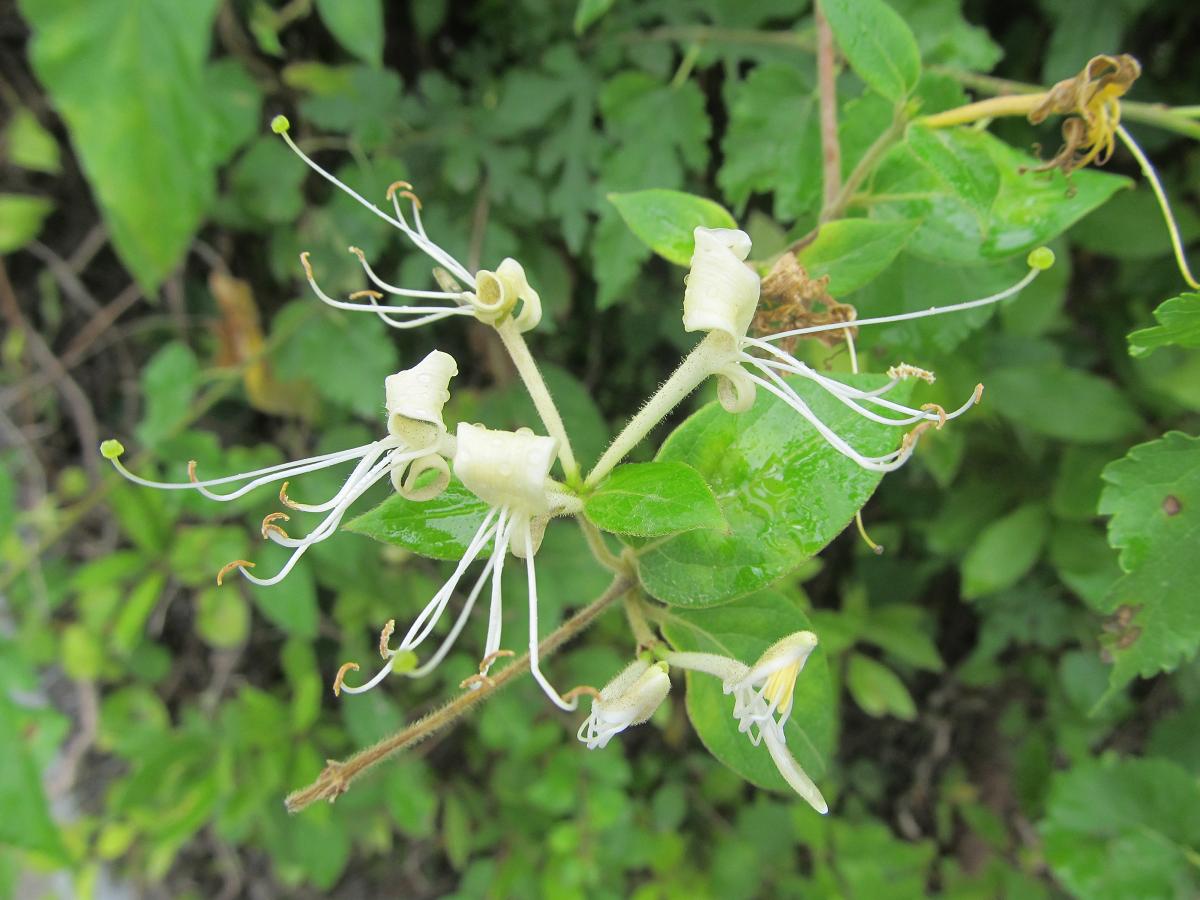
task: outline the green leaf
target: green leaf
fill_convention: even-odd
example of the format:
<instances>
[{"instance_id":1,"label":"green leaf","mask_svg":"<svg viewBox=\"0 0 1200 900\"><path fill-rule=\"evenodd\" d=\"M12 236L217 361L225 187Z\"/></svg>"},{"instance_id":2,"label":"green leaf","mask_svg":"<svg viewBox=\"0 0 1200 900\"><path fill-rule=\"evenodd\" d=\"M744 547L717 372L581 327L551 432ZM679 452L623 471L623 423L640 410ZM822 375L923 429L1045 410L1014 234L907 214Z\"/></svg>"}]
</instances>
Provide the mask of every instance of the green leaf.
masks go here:
<instances>
[{"instance_id":1,"label":"green leaf","mask_svg":"<svg viewBox=\"0 0 1200 900\"><path fill-rule=\"evenodd\" d=\"M626 193L615 193L607 195L633 233L656 253L674 264L689 267L694 249L693 229L700 226L715 228L736 228L736 222L728 211L713 201L684 192L658 189Z\"/></svg>"},{"instance_id":2,"label":"green leaf","mask_svg":"<svg viewBox=\"0 0 1200 900\"><path fill-rule=\"evenodd\" d=\"M822 224L816 239L799 253L797 258L813 279L829 275L829 293L836 297L841 297L867 284L888 268L912 236L919 223L904 221L879 222L865 219L845 219Z\"/></svg>"},{"instance_id":3,"label":"green leaf","mask_svg":"<svg viewBox=\"0 0 1200 900\"><path fill-rule=\"evenodd\" d=\"M851 653L847 662L846 681L847 689L859 707L871 717L894 716L905 721L913 721L916 717L916 706L907 688L894 672L876 660L858 653Z\"/></svg>"},{"instance_id":4,"label":"green leaf","mask_svg":"<svg viewBox=\"0 0 1200 900\"><path fill-rule=\"evenodd\" d=\"M696 470L682 462L652 462L621 465L584 500L584 510L588 518L601 529L614 533L647 536L667 535L701 528L722 528L725 523L713 493Z\"/></svg>"},{"instance_id":5,"label":"green leaf","mask_svg":"<svg viewBox=\"0 0 1200 900\"><path fill-rule=\"evenodd\" d=\"M1009 588L1026 575L1037 561L1045 541L1049 523L1045 508L1041 503L1029 503L991 523L980 535L962 561L962 596L966 599L973 599Z\"/></svg>"},{"instance_id":6,"label":"green leaf","mask_svg":"<svg viewBox=\"0 0 1200 900\"><path fill-rule=\"evenodd\" d=\"M791 600L774 591L762 591L723 607L705 610L673 610L663 623L663 633L676 650L714 653L734 658L751 666L771 644L796 631L812 629L808 619ZM733 697L725 695L720 681L713 676L688 671L686 705L690 721L709 752L751 783L764 788L787 792L791 791L775 767L765 746L754 747L733 718ZM810 777L818 781L827 770L834 739L834 701L825 650L818 644L796 682L793 710L784 729L788 748Z\"/></svg>"},{"instance_id":7,"label":"green leaf","mask_svg":"<svg viewBox=\"0 0 1200 900\"><path fill-rule=\"evenodd\" d=\"M1141 418L1127 397L1110 381L1083 371L1051 363L1007 368L989 372L984 380L986 387L984 403L994 407L1017 427L1070 443L1103 443L1121 439L1136 433L1142 426Z\"/></svg>"},{"instance_id":8,"label":"green leaf","mask_svg":"<svg viewBox=\"0 0 1200 900\"><path fill-rule=\"evenodd\" d=\"M187 345L180 342L171 342L159 349L144 367L141 376L142 394L146 403L142 419L135 432L140 443L148 449L156 448L184 426L190 417L189 408L200 381L200 367L195 355Z\"/></svg>"},{"instance_id":9,"label":"green leaf","mask_svg":"<svg viewBox=\"0 0 1200 900\"><path fill-rule=\"evenodd\" d=\"M316 0L317 10L324 24L344 48L365 62L375 66L381 66L385 32L382 0Z\"/></svg>"},{"instance_id":10,"label":"green leaf","mask_svg":"<svg viewBox=\"0 0 1200 900\"><path fill-rule=\"evenodd\" d=\"M20 249L36 238L46 217L53 211L53 203L48 199L34 196L14 194L0 194L0 254L6 254Z\"/></svg>"},{"instance_id":11,"label":"green leaf","mask_svg":"<svg viewBox=\"0 0 1200 900\"><path fill-rule=\"evenodd\" d=\"M1070 183L1057 171L1047 174L1027 172L1039 162L988 133L964 128L931 130L912 124L906 141L890 151L878 168L870 186L872 215L882 219L924 220L910 244L911 251L932 260L954 263L977 263L1022 254L1043 245L1109 199L1117 190L1131 185L1127 178L1086 170L1073 173Z\"/></svg>"},{"instance_id":12,"label":"green leaf","mask_svg":"<svg viewBox=\"0 0 1200 900\"><path fill-rule=\"evenodd\" d=\"M864 470L832 448L798 413L763 390L749 411L731 416L716 402L708 404L679 426L660 447L659 461L683 461L697 469L716 495L729 529L693 531L647 544L639 550L639 575L646 590L671 605L700 607L724 603L767 586L819 551L843 530L879 483L880 474ZM897 430L863 419L806 379L792 381L799 394L825 423L863 453L880 454L895 450L901 438ZM867 389L883 384L882 376L849 376L846 382ZM903 402L912 386L904 383L888 396Z\"/></svg>"},{"instance_id":13,"label":"green leaf","mask_svg":"<svg viewBox=\"0 0 1200 900\"><path fill-rule=\"evenodd\" d=\"M963 15L961 0L888 0L888 4L897 11L915 34L922 58L926 64L937 64L982 72L989 72L1005 53L991 37L985 27L968 24ZM928 107L922 107L922 112L929 112Z\"/></svg>"},{"instance_id":14,"label":"green leaf","mask_svg":"<svg viewBox=\"0 0 1200 900\"><path fill-rule=\"evenodd\" d=\"M248 637L250 622L250 612L241 592L214 587L200 592L196 598L195 628L200 637L212 647L223 649L240 646Z\"/></svg>"},{"instance_id":15,"label":"green leaf","mask_svg":"<svg viewBox=\"0 0 1200 900\"><path fill-rule=\"evenodd\" d=\"M574 32L578 37L586 32L588 28L608 13L614 5L615 0L579 0L574 17Z\"/></svg>"},{"instance_id":16,"label":"green leaf","mask_svg":"<svg viewBox=\"0 0 1200 900\"><path fill-rule=\"evenodd\" d=\"M42 780L26 744L27 735L20 711L12 702L5 690L0 692L0 807L6 812L0 818L0 845L7 845L48 855L56 860L63 860L66 855L58 830L53 821L42 789Z\"/></svg>"},{"instance_id":17,"label":"green leaf","mask_svg":"<svg viewBox=\"0 0 1200 900\"><path fill-rule=\"evenodd\" d=\"M259 610L268 620L288 634L303 638L316 638L320 616L315 581L308 560L302 558L284 579L276 584L267 587L245 582ZM267 577L279 572L291 554L291 550L268 542L262 549L255 553L256 576ZM240 590L243 580L238 572L228 574L221 590Z\"/></svg>"},{"instance_id":18,"label":"green leaf","mask_svg":"<svg viewBox=\"0 0 1200 900\"><path fill-rule=\"evenodd\" d=\"M1200 878L1195 863L1200 847L1200 785L1188 771L1163 759L1127 759L1107 762L1086 761L1054 777L1045 818L1040 824L1045 856L1056 879L1074 896L1106 900L1123 900L1130 897L1191 897L1200 892Z\"/></svg>"},{"instance_id":19,"label":"green leaf","mask_svg":"<svg viewBox=\"0 0 1200 900\"><path fill-rule=\"evenodd\" d=\"M718 184L734 207L741 208L753 193L773 193L773 214L779 221L791 221L813 208L819 200L821 188L821 153L815 89L810 75L791 65L768 63L754 69L744 81L730 89L728 129L722 143L723 161L717 177Z\"/></svg>"},{"instance_id":20,"label":"green leaf","mask_svg":"<svg viewBox=\"0 0 1200 900\"><path fill-rule=\"evenodd\" d=\"M858 629L858 638L879 647L898 660L923 670L935 672L944 671L945 665L931 636L936 630L927 611L920 607L904 604L891 604L871 609Z\"/></svg>"},{"instance_id":21,"label":"green leaf","mask_svg":"<svg viewBox=\"0 0 1200 900\"><path fill-rule=\"evenodd\" d=\"M1163 302L1154 312L1158 326L1138 330L1128 335L1130 356L1143 357L1164 346L1179 346L1191 349L1200 348L1200 293L1189 292Z\"/></svg>"},{"instance_id":22,"label":"green leaf","mask_svg":"<svg viewBox=\"0 0 1200 900\"><path fill-rule=\"evenodd\" d=\"M899 101L906 97L917 84L921 73L921 59L916 40L901 16L882 0L823 0L821 7L840 48L855 73L874 90L889 100Z\"/></svg>"},{"instance_id":23,"label":"green leaf","mask_svg":"<svg viewBox=\"0 0 1200 900\"><path fill-rule=\"evenodd\" d=\"M1200 575L1194 562L1200 534L1200 438L1171 431L1158 440L1133 447L1125 457L1110 464L1102 473L1106 484L1100 500L1100 514L1112 516L1108 528L1109 544L1120 551L1119 563L1125 574L1114 586L1105 603L1107 610L1118 614L1109 649L1113 659L1109 696L1140 674L1145 677L1176 668L1182 661L1193 656L1200 645Z\"/></svg>"},{"instance_id":24,"label":"green leaf","mask_svg":"<svg viewBox=\"0 0 1200 900\"><path fill-rule=\"evenodd\" d=\"M145 291L152 291L179 262L212 198L217 156L203 69L211 38L211 25L218 3L214 0L181 3L174 0L70 0L52 3L24 0L19 4L34 33L29 52L34 68L68 126L73 145L100 206L118 253Z\"/></svg>"},{"instance_id":25,"label":"green leaf","mask_svg":"<svg viewBox=\"0 0 1200 900\"><path fill-rule=\"evenodd\" d=\"M398 494L392 494L378 506L345 524L343 529L372 537L381 542L401 546L427 557L446 560L456 560L462 557L487 514L487 505L457 481L452 481L442 493L429 501L417 502L408 500ZM484 555L490 551L485 547Z\"/></svg>"},{"instance_id":26,"label":"green leaf","mask_svg":"<svg viewBox=\"0 0 1200 900\"><path fill-rule=\"evenodd\" d=\"M61 170L60 150L57 142L51 133L42 126L35 115L27 108L21 107L14 112L4 136L8 159L12 164L30 170L53 174L58 174Z\"/></svg>"}]
</instances>

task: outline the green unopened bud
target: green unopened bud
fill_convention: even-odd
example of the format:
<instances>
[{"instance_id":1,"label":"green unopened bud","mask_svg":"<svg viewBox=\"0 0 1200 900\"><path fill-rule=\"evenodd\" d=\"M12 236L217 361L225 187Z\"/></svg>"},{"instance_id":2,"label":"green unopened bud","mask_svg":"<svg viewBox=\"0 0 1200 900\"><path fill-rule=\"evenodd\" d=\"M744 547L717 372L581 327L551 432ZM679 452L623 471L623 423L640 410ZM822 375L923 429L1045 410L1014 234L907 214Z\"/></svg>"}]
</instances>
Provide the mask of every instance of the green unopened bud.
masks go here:
<instances>
[{"instance_id":1,"label":"green unopened bud","mask_svg":"<svg viewBox=\"0 0 1200 900\"><path fill-rule=\"evenodd\" d=\"M121 442L115 439L109 439L102 442L100 449L101 455L108 460L116 460L125 452L125 448Z\"/></svg>"},{"instance_id":2,"label":"green unopened bud","mask_svg":"<svg viewBox=\"0 0 1200 900\"><path fill-rule=\"evenodd\" d=\"M1047 270L1052 267L1055 261L1055 255L1053 251L1047 247L1042 246L1037 248L1030 252L1027 258L1027 263L1030 267L1043 271Z\"/></svg>"},{"instance_id":3,"label":"green unopened bud","mask_svg":"<svg viewBox=\"0 0 1200 900\"><path fill-rule=\"evenodd\" d=\"M276 115L271 121L270 126L272 131L276 134L282 134L286 132L290 129L290 123L286 116L280 115Z\"/></svg>"}]
</instances>

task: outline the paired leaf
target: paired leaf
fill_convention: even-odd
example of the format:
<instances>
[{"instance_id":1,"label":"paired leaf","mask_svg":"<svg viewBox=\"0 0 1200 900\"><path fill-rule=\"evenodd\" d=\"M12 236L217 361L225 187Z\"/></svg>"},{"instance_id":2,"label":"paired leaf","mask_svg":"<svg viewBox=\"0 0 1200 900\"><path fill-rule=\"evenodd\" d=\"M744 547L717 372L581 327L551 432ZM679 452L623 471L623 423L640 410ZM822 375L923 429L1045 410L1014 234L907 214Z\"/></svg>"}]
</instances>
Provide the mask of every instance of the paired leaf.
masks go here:
<instances>
[{"instance_id":1,"label":"paired leaf","mask_svg":"<svg viewBox=\"0 0 1200 900\"><path fill-rule=\"evenodd\" d=\"M1138 330L1128 335L1130 355L1143 358L1162 346L1177 346L1193 349L1200 348L1200 293L1189 292L1165 301L1153 312L1158 326Z\"/></svg>"},{"instance_id":2,"label":"paired leaf","mask_svg":"<svg viewBox=\"0 0 1200 900\"><path fill-rule=\"evenodd\" d=\"M774 591L764 591L719 608L703 610L673 610L663 625L663 633L675 650L714 653L734 658L751 666L767 648L785 636L801 630L812 630L808 619L791 600ZM760 787L791 792L779 774L765 746L754 747L733 718L733 697L724 694L721 682L711 675L687 671L687 715L705 746L715 757L747 780ZM819 644L796 681L793 710L784 729L788 748L810 777L817 781L827 769L834 742L834 702L825 651Z\"/></svg>"},{"instance_id":3,"label":"paired leaf","mask_svg":"<svg viewBox=\"0 0 1200 900\"><path fill-rule=\"evenodd\" d=\"M588 518L600 528L613 533L646 536L658 536L683 532L701 528L722 528L725 524L721 511L711 490L696 470L682 462L652 462L621 465L584 500L584 511Z\"/></svg>"},{"instance_id":4,"label":"paired leaf","mask_svg":"<svg viewBox=\"0 0 1200 900\"><path fill-rule=\"evenodd\" d=\"M921 73L921 58L915 37L899 14L882 0L823 0L821 8L834 34L838 45L855 73L874 90L889 100L899 101L905 98L917 84Z\"/></svg>"},{"instance_id":5,"label":"paired leaf","mask_svg":"<svg viewBox=\"0 0 1200 900\"><path fill-rule=\"evenodd\" d=\"M911 238L919 223L901 220L884 222L865 219L848 219L829 222L821 226L816 239L800 251L797 258L813 279L829 275L829 294L840 297L865 285L886 270Z\"/></svg>"},{"instance_id":6,"label":"paired leaf","mask_svg":"<svg viewBox=\"0 0 1200 900\"><path fill-rule=\"evenodd\" d=\"M1171 431L1158 440L1133 447L1125 457L1110 464L1102 473L1106 485L1100 500L1100 513L1112 517L1109 523L1109 544L1120 551L1119 563L1125 574L1115 585L1104 603L1108 611L1116 614L1109 649L1114 660L1108 697L1139 675L1145 677L1171 670L1195 654L1200 644L1200 574L1195 565L1195 550L1200 540L1200 438Z\"/></svg>"},{"instance_id":7,"label":"paired leaf","mask_svg":"<svg viewBox=\"0 0 1200 900\"><path fill-rule=\"evenodd\" d=\"M615 193L608 196L634 234L660 256L679 266L689 267L694 248L693 230L700 226L715 228L736 228L737 224L728 211L713 201L680 191L655 189L622 194Z\"/></svg>"},{"instance_id":8,"label":"paired leaf","mask_svg":"<svg viewBox=\"0 0 1200 900\"><path fill-rule=\"evenodd\" d=\"M682 423L665 441L658 454L659 461L682 461L696 468L713 491L729 527L725 530L696 530L644 545L639 552L639 572L644 587L654 596L675 606L701 607L725 603L769 585L821 549L840 533L878 485L881 475L864 470L832 448L797 412L765 391L761 391L752 409L732 416L714 401ZM806 379L796 379L792 384L822 421L865 454L876 455L896 449L902 432L864 419ZM869 389L883 384L882 376L848 376L846 382ZM903 402L912 386L903 383L888 395Z\"/></svg>"},{"instance_id":9,"label":"paired leaf","mask_svg":"<svg viewBox=\"0 0 1200 900\"><path fill-rule=\"evenodd\" d=\"M435 559L458 560L463 556L487 514L487 505L457 481L453 480L437 498L422 502L408 500L398 494L392 494L383 503L342 526L347 530L371 537L381 542L404 547L418 554Z\"/></svg>"}]
</instances>

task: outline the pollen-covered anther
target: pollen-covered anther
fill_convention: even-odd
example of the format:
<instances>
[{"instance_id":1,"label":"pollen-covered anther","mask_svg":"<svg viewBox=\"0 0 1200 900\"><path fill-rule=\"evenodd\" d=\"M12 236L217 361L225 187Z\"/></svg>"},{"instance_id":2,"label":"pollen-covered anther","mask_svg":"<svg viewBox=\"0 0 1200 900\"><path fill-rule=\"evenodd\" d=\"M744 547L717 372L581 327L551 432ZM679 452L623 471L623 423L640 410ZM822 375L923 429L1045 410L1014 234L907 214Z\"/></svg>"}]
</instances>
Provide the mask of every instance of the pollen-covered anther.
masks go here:
<instances>
[{"instance_id":1,"label":"pollen-covered anther","mask_svg":"<svg viewBox=\"0 0 1200 900\"><path fill-rule=\"evenodd\" d=\"M978 383L974 391L972 397L972 403L977 406L981 401L982 396L984 392L984 384Z\"/></svg>"},{"instance_id":2,"label":"pollen-covered anther","mask_svg":"<svg viewBox=\"0 0 1200 900\"><path fill-rule=\"evenodd\" d=\"M340 695L345 677L352 671L358 671L361 667L355 662L347 662L340 667L335 676L332 687L335 697L340 697Z\"/></svg>"},{"instance_id":3,"label":"pollen-covered anther","mask_svg":"<svg viewBox=\"0 0 1200 900\"><path fill-rule=\"evenodd\" d=\"M934 423L930 421L925 421L918 424L903 436L901 443L901 455L908 455L913 450L921 435L930 429L935 427Z\"/></svg>"},{"instance_id":4,"label":"pollen-covered anther","mask_svg":"<svg viewBox=\"0 0 1200 900\"><path fill-rule=\"evenodd\" d=\"M485 674L480 674L476 673L462 680L459 684L459 688L463 690L472 689L484 686L491 688L495 686L494 680L489 676Z\"/></svg>"},{"instance_id":5,"label":"pollen-covered anther","mask_svg":"<svg viewBox=\"0 0 1200 900\"><path fill-rule=\"evenodd\" d=\"M389 185L386 192L386 197L389 201L393 199L393 195L398 191L406 191L410 192L414 190L413 186L410 182L402 180L398 180Z\"/></svg>"},{"instance_id":6,"label":"pollen-covered anther","mask_svg":"<svg viewBox=\"0 0 1200 900\"><path fill-rule=\"evenodd\" d=\"M936 413L938 417L938 422L936 426L937 430L941 430L948 420L947 414L944 408L938 404L934 403L926 403L919 408L923 411L932 411Z\"/></svg>"},{"instance_id":7,"label":"pollen-covered anther","mask_svg":"<svg viewBox=\"0 0 1200 900\"><path fill-rule=\"evenodd\" d=\"M289 481L285 481L280 485L279 496L280 502L289 507L295 509L300 509L300 505L291 499L288 495L287 490L290 483Z\"/></svg>"},{"instance_id":8,"label":"pollen-covered anther","mask_svg":"<svg viewBox=\"0 0 1200 900\"><path fill-rule=\"evenodd\" d=\"M299 257L305 272L306 276L310 281L315 280L315 277L313 269L309 259L310 255L311 255L309 251L304 251L300 253Z\"/></svg>"},{"instance_id":9,"label":"pollen-covered anther","mask_svg":"<svg viewBox=\"0 0 1200 900\"><path fill-rule=\"evenodd\" d=\"M936 376L933 372L905 363L900 363L891 367L887 371L888 377L895 380L905 380L909 378L916 378L930 384L934 384L936 380Z\"/></svg>"},{"instance_id":10,"label":"pollen-covered anther","mask_svg":"<svg viewBox=\"0 0 1200 900\"><path fill-rule=\"evenodd\" d=\"M384 298L383 294L377 291L369 289L364 289L362 290L356 291L348 295L348 300L355 300L365 298L369 298L373 300L381 300Z\"/></svg>"},{"instance_id":11,"label":"pollen-covered anther","mask_svg":"<svg viewBox=\"0 0 1200 900\"><path fill-rule=\"evenodd\" d=\"M242 568L251 569L255 567L255 563L242 559L238 559L232 561L221 568L217 574L216 579L217 586L221 586L226 575L236 569Z\"/></svg>"},{"instance_id":12,"label":"pollen-covered anther","mask_svg":"<svg viewBox=\"0 0 1200 900\"><path fill-rule=\"evenodd\" d=\"M588 685L579 685L569 690L562 695L562 699L566 702L570 702L578 697L587 696L595 700L601 699L601 691L592 686Z\"/></svg>"},{"instance_id":13,"label":"pollen-covered anther","mask_svg":"<svg viewBox=\"0 0 1200 900\"><path fill-rule=\"evenodd\" d=\"M478 671L481 676L486 676L492 665L501 658L510 658L515 656L514 650L500 649L489 654L482 659L479 664Z\"/></svg>"},{"instance_id":14,"label":"pollen-covered anther","mask_svg":"<svg viewBox=\"0 0 1200 900\"><path fill-rule=\"evenodd\" d=\"M386 659L393 654L389 647L389 643L395 627L395 619L389 619L385 624L380 634L379 643L379 651L382 658Z\"/></svg>"},{"instance_id":15,"label":"pollen-covered anther","mask_svg":"<svg viewBox=\"0 0 1200 900\"><path fill-rule=\"evenodd\" d=\"M288 538L286 531L280 526L273 524L278 521L290 521L290 517L285 513L277 511L265 516L261 524L261 531L263 539L267 539L269 532L273 531L278 533L285 538Z\"/></svg>"}]
</instances>

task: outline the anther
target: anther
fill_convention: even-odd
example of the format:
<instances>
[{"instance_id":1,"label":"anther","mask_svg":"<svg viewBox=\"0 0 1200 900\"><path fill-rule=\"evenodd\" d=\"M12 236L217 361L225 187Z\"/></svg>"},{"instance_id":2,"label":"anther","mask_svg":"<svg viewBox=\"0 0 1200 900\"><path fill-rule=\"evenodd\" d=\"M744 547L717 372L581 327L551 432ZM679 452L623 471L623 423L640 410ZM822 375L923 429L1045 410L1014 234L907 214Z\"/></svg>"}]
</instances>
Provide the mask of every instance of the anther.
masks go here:
<instances>
[{"instance_id":1,"label":"anther","mask_svg":"<svg viewBox=\"0 0 1200 900\"><path fill-rule=\"evenodd\" d=\"M490 688L495 686L494 680L489 676L485 674L474 674L459 683L459 689L472 689L476 686L486 686Z\"/></svg>"},{"instance_id":2,"label":"anther","mask_svg":"<svg viewBox=\"0 0 1200 900\"><path fill-rule=\"evenodd\" d=\"M935 411L938 417L938 422L936 426L938 431L946 424L948 417L943 407L935 403L926 403L919 408L923 411Z\"/></svg>"},{"instance_id":3,"label":"anther","mask_svg":"<svg viewBox=\"0 0 1200 900\"><path fill-rule=\"evenodd\" d=\"M904 380L908 378L917 378L931 384L935 382L936 376L931 372L906 363L900 363L887 369L887 374L890 378L898 380Z\"/></svg>"},{"instance_id":4,"label":"anther","mask_svg":"<svg viewBox=\"0 0 1200 900\"><path fill-rule=\"evenodd\" d=\"M978 405L981 401L984 390L984 385L980 382L976 387L972 396L972 401L974 405Z\"/></svg>"},{"instance_id":5,"label":"anther","mask_svg":"<svg viewBox=\"0 0 1200 900\"><path fill-rule=\"evenodd\" d=\"M479 672L480 676L485 677L493 664L499 659L503 657L512 657L516 655L513 650L499 649L484 657L479 664Z\"/></svg>"},{"instance_id":6,"label":"anther","mask_svg":"<svg viewBox=\"0 0 1200 900\"><path fill-rule=\"evenodd\" d=\"M399 189L411 191L413 190L413 185L405 180L400 180L394 182L387 188L386 197L389 201L393 198L393 194Z\"/></svg>"},{"instance_id":7,"label":"anther","mask_svg":"<svg viewBox=\"0 0 1200 900\"><path fill-rule=\"evenodd\" d=\"M363 289L349 294L348 299L353 300L360 299L364 297L368 297L375 300L379 300L383 299L384 295L376 291L368 289Z\"/></svg>"},{"instance_id":8,"label":"anther","mask_svg":"<svg viewBox=\"0 0 1200 900\"><path fill-rule=\"evenodd\" d=\"M280 487L279 496L280 501L285 505L294 509L301 509L301 505L291 500L287 493L287 489L290 482L285 480Z\"/></svg>"},{"instance_id":9,"label":"anther","mask_svg":"<svg viewBox=\"0 0 1200 900\"><path fill-rule=\"evenodd\" d=\"M310 280L315 280L313 269L309 261L310 251L305 251L300 254L300 260L305 271L306 277Z\"/></svg>"},{"instance_id":10,"label":"anther","mask_svg":"<svg viewBox=\"0 0 1200 900\"><path fill-rule=\"evenodd\" d=\"M226 575L230 573L233 569L244 568L251 569L255 567L255 563L242 559L237 559L227 564L221 568L216 577L217 586L221 586Z\"/></svg>"},{"instance_id":11,"label":"anther","mask_svg":"<svg viewBox=\"0 0 1200 900\"><path fill-rule=\"evenodd\" d=\"M360 261L365 263L365 255L363 251L356 246L349 246L348 251L357 256Z\"/></svg>"},{"instance_id":12,"label":"anther","mask_svg":"<svg viewBox=\"0 0 1200 900\"><path fill-rule=\"evenodd\" d=\"M352 662L347 662L341 666L335 676L332 687L335 697L339 696L342 689L344 680L348 673L352 671L358 671L360 668L359 664Z\"/></svg>"},{"instance_id":13,"label":"anther","mask_svg":"<svg viewBox=\"0 0 1200 900\"><path fill-rule=\"evenodd\" d=\"M387 659L393 654L389 647L389 642L394 630L395 624L395 619L389 619L381 631L379 642L379 651L382 658Z\"/></svg>"},{"instance_id":14,"label":"anther","mask_svg":"<svg viewBox=\"0 0 1200 900\"><path fill-rule=\"evenodd\" d=\"M191 483L198 483L197 472L197 464L196 460L189 460L187 467L188 478Z\"/></svg>"},{"instance_id":15,"label":"anther","mask_svg":"<svg viewBox=\"0 0 1200 900\"><path fill-rule=\"evenodd\" d=\"M285 513L277 511L268 514L262 521L261 530L263 539L268 539L268 531L276 531L286 538L288 537L283 528L272 523L279 521L290 521L290 517Z\"/></svg>"},{"instance_id":16,"label":"anther","mask_svg":"<svg viewBox=\"0 0 1200 900\"><path fill-rule=\"evenodd\" d=\"M562 695L562 700L567 703L580 696L586 695L596 700L600 700L601 696L600 691L591 686L585 685L581 685L571 689Z\"/></svg>"},{"instance_id":17,"label":"anther","mask_svg":"<svg viewBox=\"0 0 1200 900\"><path fill-rule=\"evenodd\" d=\"M417 195L411 191L408 190L399 192L399 196L409 200L415 207L418 211L423 208L422 203Z\"/></svg>"}]
</instances>

